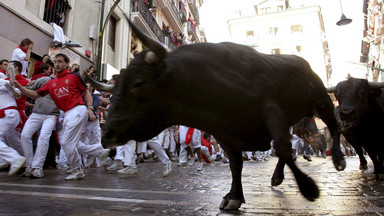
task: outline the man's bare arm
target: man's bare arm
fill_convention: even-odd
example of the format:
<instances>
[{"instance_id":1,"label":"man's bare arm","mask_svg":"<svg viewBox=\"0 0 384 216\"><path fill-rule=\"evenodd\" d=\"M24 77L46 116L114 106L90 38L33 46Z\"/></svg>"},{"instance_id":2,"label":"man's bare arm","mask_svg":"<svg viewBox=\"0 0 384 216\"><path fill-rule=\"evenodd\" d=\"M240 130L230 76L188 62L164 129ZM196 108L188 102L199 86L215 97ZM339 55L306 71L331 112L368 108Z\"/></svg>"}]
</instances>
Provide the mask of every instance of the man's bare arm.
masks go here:
<instances>
[{"instance_id":1,"label":"man's bare arm","mask_svg":"<svg viewBox=\"0 0 384 216\"><path fill-rule=\"evenodd\" d=\"M39 98L40 96L36 91L32 90L30 90L21 85L20 84L19 82L15 80L13 83L17 89L18 88L21 91L23 95L25 95L30 98L35 99Z\"/></svg>"}]
</instances>

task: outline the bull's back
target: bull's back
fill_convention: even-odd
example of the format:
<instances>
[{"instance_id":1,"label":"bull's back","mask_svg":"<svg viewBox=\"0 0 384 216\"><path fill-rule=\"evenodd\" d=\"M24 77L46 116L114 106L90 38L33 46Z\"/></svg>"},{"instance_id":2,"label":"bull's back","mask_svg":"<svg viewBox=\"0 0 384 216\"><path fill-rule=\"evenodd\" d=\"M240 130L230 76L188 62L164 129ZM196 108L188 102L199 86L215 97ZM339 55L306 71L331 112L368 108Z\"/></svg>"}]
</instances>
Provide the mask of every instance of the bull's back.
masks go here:
<instances>
[{"instance_id":1,"label":"bull's back","mask_svg":"<svg viewBox=\"0 0 384 216\"><path fill-rule=\"evenodd\" d=\"M266 100L273 100L281 106L292 124L302 118L304 113L312 109L318 97L328 96L320 79L311 69L308 63L300 57L285 55L267 55L259 53L250 47L229 43L219 44L198 44L181 47L168 57L168 66L176 77L172 85L176 86L174 94L178 100L197 101L207 106L203 109L195 108L208 119L205 130L212 127L220 131L242 137L247 140L267 142L262 138L269 136L263 121L261 109ZM187 99L190 97L198 97L198 99ZM200 125L197 121L196 125Z\"/></svg>"}]
</instances>

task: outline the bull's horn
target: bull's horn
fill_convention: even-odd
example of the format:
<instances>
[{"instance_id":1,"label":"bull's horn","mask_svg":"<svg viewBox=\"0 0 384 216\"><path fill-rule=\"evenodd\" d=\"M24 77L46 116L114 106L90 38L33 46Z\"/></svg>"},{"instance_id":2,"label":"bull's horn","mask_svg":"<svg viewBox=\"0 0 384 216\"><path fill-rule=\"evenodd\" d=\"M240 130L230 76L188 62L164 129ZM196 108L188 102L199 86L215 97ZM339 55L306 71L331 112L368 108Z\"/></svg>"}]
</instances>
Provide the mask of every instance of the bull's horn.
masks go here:
<instances>
[{"instance_id":1,"label":"bull's horn","mask_svg":"<svg viewBox=\"0 0 384 216\"><path fill-rule=\"evenodd\" d=\"M369 86L372 88L384 88L384 82L369 82Z\"/></svg>"},{"instance_id":2,"label":"bull's horn","mask_svg":"<svg viewBox=\"0 0 384 216\"><path fill-rule=\"evenodd\" d=\"M336 90L336 86L334 86L326 88L327 92L330 93L334 93Z\"/></svg>"},{"instance_id":3,"label":"bull's horn","mask_svg":"<svg viewBox=\"0 0 384 216\"><path fill-rule=\"evenodd\" d=\"M113 93L114 87L114 85L109 84L105 84L101 82L99 82L95 80L91 77L85 72L82 76L85 77L86 80L89 80L91 85L95 88L99 90L101 90L105 92L112 93Z\"/></svg>"},{"instance_id":4,"label":"bull's horn","mask_svg":"<svg viewBox=\"0 0 384 216\"><path fill-rule=\"evenodd\" d=\"M153 39L145 33L138 28L129 18L128 20L129 24L133 31L143 43L144 44L152 51L155 53L159 61L166 57L167 51L167 50L162 43L159 42Z\"/></svg>"}]
</instances>

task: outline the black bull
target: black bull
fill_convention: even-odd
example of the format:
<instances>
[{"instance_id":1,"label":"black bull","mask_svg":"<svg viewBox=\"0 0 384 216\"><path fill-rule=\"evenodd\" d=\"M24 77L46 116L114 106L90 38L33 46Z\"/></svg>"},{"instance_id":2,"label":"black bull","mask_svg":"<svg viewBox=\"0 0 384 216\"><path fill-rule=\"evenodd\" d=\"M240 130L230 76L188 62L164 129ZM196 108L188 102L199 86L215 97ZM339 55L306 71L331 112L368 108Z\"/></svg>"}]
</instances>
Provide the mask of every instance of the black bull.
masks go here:
<instances>
[{"instance_id":1,"label":"black bull","mask_svg":"<svg viewBox=\"0 0 384 216\"><path fill-rule=\"evenodd\" d=\"M242 188L241 177L243 163L241 151L269 150L271 141L273 138L279 160L271 180L272 187L283 183L285 163L289 166L295 177L301 193L310 201L319 197L319 190L315 182L298 168L292 159L289 127L305 116L311 116L315 113L326 123L331 132L334 141L333 150L333 162L337 170L343 170L346 164L340 151L338 125L333 114L333 105L320 78L314 73L307 62L298 56L288 55L268 55L259 53L252 48L232 43L222 43L216 44L204 43L182 46L170 53L159 43L140 31L134 24L130 22L133 31L150 50L144 51L134 58L127 69L122 69L113 91L113 98L104 132L105 139L110 141L110 145L123 145L129 140L145 141L155 136L167 127L178 124L191 126L209 132L222 141L222 146L228 155L232 174L232 185L230 191L223 199L219 209L236 210L245 202ZM114 88L92 81L95 87L108 90Z\"/></svg>"},{"instance_id":2,"label":"black bull","mask_svg":"<svg viewBox=\"0 0 384 216\"><path fill-rule=\"evenodd\" d=\"M339 83L336 87L332 87L327 90L330 92L334 92L335 96L339 103L339 106L336 110L336 115L340 123L341 132L347 140L355 149L360 158L360 169L367 169L367 162L363 154L363 148L366 150L374 165L374 173L377 179L384 179L384 151L383 138L382 134L384 130L384 91L380 88L384 88L384 83L371 83L364 79L349 78L348 80Z\"/></svg>"}]
</instances>

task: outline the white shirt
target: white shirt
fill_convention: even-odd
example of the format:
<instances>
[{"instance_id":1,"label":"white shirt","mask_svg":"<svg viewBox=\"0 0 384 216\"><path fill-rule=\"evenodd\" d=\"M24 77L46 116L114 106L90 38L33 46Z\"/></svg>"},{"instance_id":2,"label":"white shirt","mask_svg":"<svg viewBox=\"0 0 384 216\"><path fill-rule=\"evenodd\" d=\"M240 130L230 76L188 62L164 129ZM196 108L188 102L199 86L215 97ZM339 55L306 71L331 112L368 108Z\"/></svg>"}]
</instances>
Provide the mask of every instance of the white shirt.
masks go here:
<instances>
[{"instance_id":1,"label":"white shirt","mask_svg":"<svg viewBox=\"0 0 384 216\"><path fill-rule=\"evenodd\" d=\"M13 52L12 56L11 61L20 61L18 62L22 63L22 69L21 73L23 76L27 76L27 71L26 73L27 69L26 71L28 65L28 61L24 60L24 58L25 58L27 54L23 52L20 48L16 48Z\"/></svg>"},{"instance_id":2,"label":"white shirt","mask_svg":"<svg viewBox=\"0 0 384 216\"><path fill-rule=\"evenodd\" d=\"M5 84L8 83L9 85L9 81L8 80L0 79L0 109L6 108L12 106L17 106L15 98L13 97L11 92L6 88Z\"/></svg>"}]
</instances>

